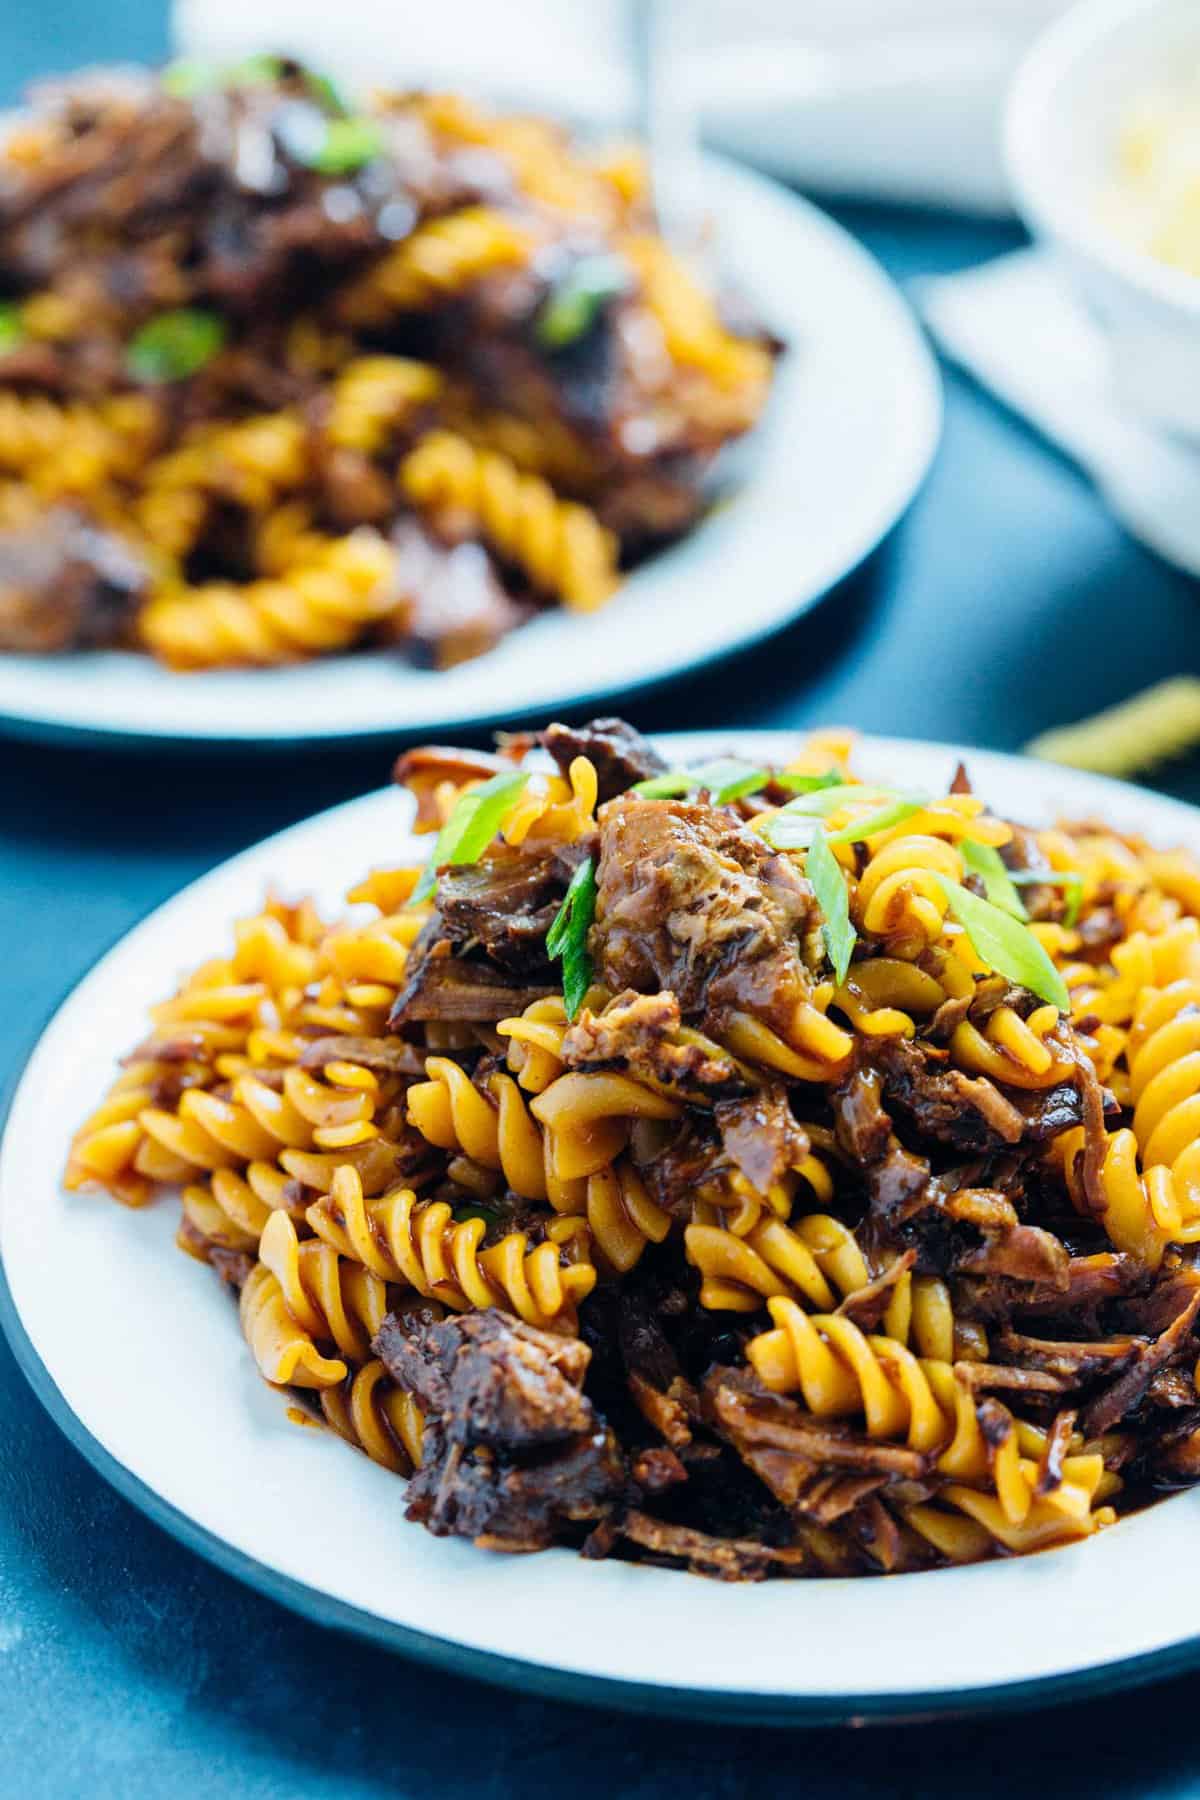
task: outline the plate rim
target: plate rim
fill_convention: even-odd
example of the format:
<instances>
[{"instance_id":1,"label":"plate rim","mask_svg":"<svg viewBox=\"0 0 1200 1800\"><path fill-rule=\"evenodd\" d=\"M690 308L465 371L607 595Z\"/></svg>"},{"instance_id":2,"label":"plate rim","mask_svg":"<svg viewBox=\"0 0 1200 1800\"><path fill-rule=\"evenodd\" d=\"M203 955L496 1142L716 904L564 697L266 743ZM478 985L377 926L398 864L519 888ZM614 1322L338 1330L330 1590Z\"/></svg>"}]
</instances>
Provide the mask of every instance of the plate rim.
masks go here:
<instances>
[{"instance_id":1,"label":"plate rim","mask_svg":"<svg viewBox=\"0 0 1200 1800\"><path fill-rule=\"evenodd\" d=\"M965 1687L816 1695L665 1684L566 1669L463 1643L368 1611L258 1560L176 1506L120 1461L75 1413L26 1331L5 1271L0 1229L0 1330L21 1373L55 1425L102 1478L156 1525L211 1564L303 1617L437 1668L506 1688L612 1710L784 1726L896 1722L989 1714L1053 1705L1142 1685L1200 1665L1200 1631L1154 1649L1059 1673ZM257 859L279 840L391 790L386 787L314 813L222 860L163 900L119 934L46 1010L0 1095L0 1173L6 1158L10 1122L33 1055L58 1017L101 966L156 917L193 889L247 859ZM736 743L759 755L795 742L808 728L743 729L733 728L653 734L656 744L682 755L702 755ZM1034 759L957 743L860 734L867 754L885 755L890 747L976 759L995 766L1015 761L1036 767ZM1130 806L1146 798L1197 823L1200 807L1121 781L1046 764L1047 775L1110 792Z\"/></svg>"},{"instance_id":2,"label":"plate rim","mask_svg":"<svg viewBox=\"0 0 1200 1800\"><path fill-rule=\"evenodd\" d=\"M260 750L294 751L304 747L366 746L386 739L400 742L439 731L480 732L507 723L520 723L556 708L577 710L649 696L674 681L690 678L761 647L821 606L853 578L894 533L923 488L943 437L945 405L941 367L903 288L868 247L826 209L774 177L720 152L705 150L702 159L735 198L738 190L787 203L820 235L836 247L845 267L853 264L863 288L869 287L907 341L906 384L906 429L893 448L893 471L878 505L854 532L854 548L844 565L799 599L789 598L776 615L722 646L684 652L667 668L659 667L616 684L583 687L524 706L481 704L410 727L401 716L385 723L325 726L315 712L303 730L263 736L261 724L195 721L176 728L141 728L136 720L117 724L64 718L47 704L31 714L0 702L0 733L24 741L131 750L226 752L253 745ZM259 717L269 711L270 693L254 679L278 675L278 670L227 671L244 678L263 701Z\"/></svg>"}]
</instances>

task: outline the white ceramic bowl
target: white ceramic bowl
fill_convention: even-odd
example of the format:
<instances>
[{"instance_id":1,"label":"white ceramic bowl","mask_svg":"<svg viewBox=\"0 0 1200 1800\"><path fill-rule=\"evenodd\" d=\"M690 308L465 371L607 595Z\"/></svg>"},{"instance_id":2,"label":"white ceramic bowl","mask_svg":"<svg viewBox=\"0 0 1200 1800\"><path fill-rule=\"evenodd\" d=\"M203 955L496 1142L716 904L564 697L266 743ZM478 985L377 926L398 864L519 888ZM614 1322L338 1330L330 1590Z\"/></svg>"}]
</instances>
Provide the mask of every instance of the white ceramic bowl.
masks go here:
<instances>
[{"instance_id":1,"label":"white ceramic bowl","mask_svg":"<svg viewBox=\"0 0 1200 1800\"><path fill-rule=\"evenodd\" d=\"M1036 41L1019 70L1008 101L1005 136L1006 160L1016 203L1033 232L1057 248L1074 283L1112 341L1113 379L1125 403L1159 425L1200 440L1200 278L1167 266L1123 242L1100 220L1100 199L1115 175L1118 132L1126 107L1144 92L1200 72L1200 4L1195 0L1084 0Z\"/></svg>"}]
</instances>

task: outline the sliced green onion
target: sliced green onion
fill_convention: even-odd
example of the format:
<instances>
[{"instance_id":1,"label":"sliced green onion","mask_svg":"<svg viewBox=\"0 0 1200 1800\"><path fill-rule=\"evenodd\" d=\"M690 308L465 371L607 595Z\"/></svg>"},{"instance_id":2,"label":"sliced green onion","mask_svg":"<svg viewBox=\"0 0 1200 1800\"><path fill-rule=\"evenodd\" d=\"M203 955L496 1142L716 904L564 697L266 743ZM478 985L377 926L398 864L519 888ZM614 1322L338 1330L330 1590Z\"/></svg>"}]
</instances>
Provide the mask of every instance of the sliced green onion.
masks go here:
<instances>
[{"instance_id":1,"label":"sliced green onion","mask_svg":"<svg viewBox=\"0 0 1200 1800\"><path fill-rule=\"evenodd\" d=\"M0 357L7 356L27 339L19 303L13 301L0 303Z\"/></svg>"},{"instance_id":2,"label":"sliced green onion","mask_svg":"<svg viewBox=\"0 0 1200 1800\"><path fill-rule=\"evenodd\" d=\"M904 821L929 805L929 798L924 795L893 800L874 811L860 817L828 836L828 842L832 845L861 842Z\"/></svg>"},{"instance_id":3,"label":"sliced green onion","mask_svg":"<svg viewBox=\"0 0 1200 1800\"><path fill-rule=\"evenodd\" d=\"M452 1218L455 1223L462 1223L477 1219L483 1221L489 1228L499 1220L500 1215L496 1210L485 1207L477 1203L468 1203L452 1208Z\"/></svg>"},{"instance_id":4,"label":"sliced green onion","mask_svg":"<svg viewBox=\"0 0 1200 1800\"><path fill-rule=\"evenodd\" d=\"M502 772L460 795L449 817L440 830L428 863L411 897L410 904L424 900L435 890L438 870L443 867L472 865L477 862L496 834L507 813L530 779L527 772L514 770Z\"/></svg>"},{"instance_id":5,"label":"sliced green onion","mask_svg":"<svg viewBox=\"0 0 1200 1800\"><path fill-rule=\"evenodd\" d=\"M576 869L558 913L547 935L546 950L550 959L561 959L564 1003L568 1018L575 1021L584 997L592 982L593 966L587 947L589 931L594 920L596 900L595 863L589 855Z\"/></svg>"},{"instance_id":6,"label":"sliced green onion","mask_svg":"<svg viewBox=\"0 0 1200 1800\"><path fill-rule=\"evenodd\" d=\"M214 91L222 85L223 74L221 65L208 59L182 58L171 62L162 71L159 78L161 90L172 97L187 99L204 92Z\"/></svg>"},{"instance_id":7,"label":"sliced green onion","mask_svg":"<svg viewBox=\"0 0 1200 1800\"><path fill-rule=\"evenodd\" d=\"M591 329L605 303L627 291L630 284L630 271L625 263L612 255L596 254L577 259L556 284L539 309L534 322L534 337L543 348L552 351L563 349L582 338Z\"/></svg>"},{"instance_id":8,"label":"sliced green onion","mask_svg":"<svg viewBox=\"0 0 1200 1800\"><path fill-rule=\"evenodd\" d=\"M1069 930L1077 923L1082 906L1084 878L1080 871L1030 870L1010 871L1011 881L1020 886L1055 886L1063 888L1066 907L1063 923Z\"/></svg>"},{"instance_id":9,"label":"sliced green onion","mask_svg":"<svg viewBox=\"0 0 1200 1800\"><path fill-rule=\"evenodd\" d=\"M189 99L201 94L227 88L268 85L280 79L283 65L279 57L259 53L229 64L201 58L182 58L171 61L160 74L160 86L164 92L175 98Z\"/></svg>"},{"instance_id":10,"label":"sliced green onion","mask_svg":"<svg viewBox=\"0 0 1200 1800\"><path fill-rule=\"evenodd\" d=\"M185 308L159 314L140 328L129 342L126 352L126 366L133 378L142 382L159 384L183 379L197 372L216 356L225 342L226 328L219 315L197 309Z\"/></svg>"},{"instance_id":11,"label":"sliced green onion","mask_svg":"<svg viewBox=\"0 0 1200 1800\"><path fill-rule=\"evenodd\" d=\"M1017 890L1013 876L994 847L968 838L960 841L959 850L965 867L980 879L984 886L987 899L1000 910L1023 922L1029 916Z\"/></svg>"},{"instance_id":12,"label":"sliced green onion","mask_svg":"<svg viewBox=\"0 0 1200 1800\"><path fill-rule=\"evenodd\" d=\"M842 781L817 789L809 790L783 805L776 816L820 818L826 817L844 805L854 802L870 803L899 801L907 798L896 790Z\"/></svg>"},{"instance_id":13,"label":"sliced green onion","mask_svg":"<svg viewBox=\"0 0 1200 1800\"><path fill-rule=\"evenodd\" d=\"M1065 982L1041 944L1029 928L1006 912L935 871L930 871L945 895L951 912L965 931L975 951L986 964L1009 980L1057 1007L1060 1012L1070 1012L1070 998Z\"/></svg>"},{"instance_id":14,"label":"sliced green onion","mask_svg":"<svg viewBox=\"0 0 1200 1800\"><path fill-rule=\"evenodd\" d=\"M329 118L319 145L303 159L307 165L322 174L333 176L351 174L365 166L381 152L384 141L381 129L375 121L361 116Z\"/></svg>"},{"instance_id":15,"label":"sliced green onion","mask_svg":"<svg viewBox=\"0 0 1200 1800\"><path fill-rule=\"evenodd\" d=\"M338 87L331 77L321 72L306 70L303 77L307 91L330 116L340 118L348 116L349 109Z\"/></svg>"},{"instance_id":16,"label":"sliced green onion","mask_svg":"<svg viewBox=\"0 0 1200 1800\"><path fill-rule=\"evenodd\" d=\"M773 783L790 792L801 794L846 785L844 775L837 771L827 771L820 774L804 774L786 771L776 771L773 775Z\"/></svg>"},{"instance_id":17,"label":"sliced green onion","mask_svg":"<svg viewBox=\"0 0 1200 1800\"><path fill-rule=\"evenodd\" d=\"M222 84L227 87L247 87L269 85L279 80L283 72L283 63L280 57L268 54L255 54L225 66L222 75Z\"/></svg>"},{"instance_id":18,"label":"sliced green onion","mask_svg":"<svg viewBox=\"0 0 1200 1800\"><path fill-rule=\"evenodd\" d=\"M845 980L856 940L856 931L850 919L848 892L842 871L822 827L818 822L814 828L807 856L805 872L812 885L822 916L824 939L839 987Z\"/></svg>"},{"instance_id":19,"label":"sliced green onion","mask_svg":"<svg viewBox=\"0 0 1200 1800\"><path fill-rule=\"evenodd\" d=\"M717 804L725 804L733 800L761 790L770 784L772 776L769 770L735 758L719 758L686 770L674 769L636 783L631 791L648 798L676 797L703 789L709 791Z\"/></svg>"}]
</instances>

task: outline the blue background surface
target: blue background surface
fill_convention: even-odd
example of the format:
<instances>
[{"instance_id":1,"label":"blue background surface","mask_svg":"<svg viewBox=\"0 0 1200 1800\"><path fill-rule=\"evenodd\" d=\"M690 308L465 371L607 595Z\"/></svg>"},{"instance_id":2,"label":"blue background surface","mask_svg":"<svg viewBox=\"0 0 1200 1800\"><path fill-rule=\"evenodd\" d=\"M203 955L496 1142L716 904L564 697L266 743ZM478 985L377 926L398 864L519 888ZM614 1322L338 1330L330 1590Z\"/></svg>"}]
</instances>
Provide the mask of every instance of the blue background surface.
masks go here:
<instances>
[{"instance_id":1,"label":"blue background surface","mask_svg":"<svg viewBox=\"0 0 1200 1800\"><path fill-rule=\"evenodd\" d=\"M1159 1797L1192 1792L1200 1772L1200 1715L1188 1677L1135 1694L1013 1719L799 1734L630 1719L498 1692L430 1671L302 1622L199 1561L112 1492L55 1430L0 1344L0 1794L43 1796L334 1796L739 1795L755 1789L836 1796L1039 1793ZM1196 664L1198 591L1128 543L1076 473L962 379L948 375L946 436L929 484L904 524L874 563L814 617L760 651L627 710L646 727L851 725L1015 749L1033 733ZM219 758L155 758L0 744L0 942L8 946L0 1012L0 1084L11 1084L43 1020L104 947L184 882L266 833L387 779L387 750ZM0 102L37 74L99 57L161 56L166 37L159 1L9 0L0 7ZM965 265L1016 243L1014 230L861 208L841 215L899 278ZM1200 764L1170 771L1163 787L1200 801ZM547 1618L547 1636L577 1628L571 1620ZM804 1630L804 1593L797 1590L796 1631Z\"/></svg>"}]
</instances>

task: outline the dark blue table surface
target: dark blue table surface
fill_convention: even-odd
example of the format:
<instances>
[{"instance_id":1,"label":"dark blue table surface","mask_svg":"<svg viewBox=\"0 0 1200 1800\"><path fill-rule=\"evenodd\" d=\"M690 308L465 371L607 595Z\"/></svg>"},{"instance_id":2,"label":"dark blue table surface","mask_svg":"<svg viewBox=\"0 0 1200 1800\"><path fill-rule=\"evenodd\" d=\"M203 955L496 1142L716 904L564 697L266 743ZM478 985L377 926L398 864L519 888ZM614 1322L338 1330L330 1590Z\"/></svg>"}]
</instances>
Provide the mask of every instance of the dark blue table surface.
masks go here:
<instances>
[{"instance_id":1,"label":"dark blue table surface","mask_svg":"<svg viewBox=\"0 0 1200 1800\"><path fill-rule=\"evenodd\" d=\"M302 1622L199 1561L116 1496L60 1437L0 1345L0 1793L34 1797L401 1795L739 1795L754 1789L840 1796L1050 1792L1066 1796L1186 1794L1200 1783L1200 1718L1189 1679L1020 1719L796 1734L636 1720L499 1692L421 1668ZM945 440L925 492L882 555L816 616L759 651L627 711L643 726L852 724L871 729L1015 749L1033 733L1195 664L1197 591L1128 542L1078 475L966 382L949 374ZM220 759L138 757L0 744L0 942L8 945L0 1020L0 1085L12 1082L41 1022L102 949L160 901L216 861L283 825L384 781L386 750ZM0 7L0 101L37 74L97 57L160 56L165 32L158 0L48 0L12 5ZM1012 229L861 208L841 215L898 278L964 265L1013 245ZM1200 762L1175 768L1160 785L1200 801Z\"/></svg>"}]
</instances>

